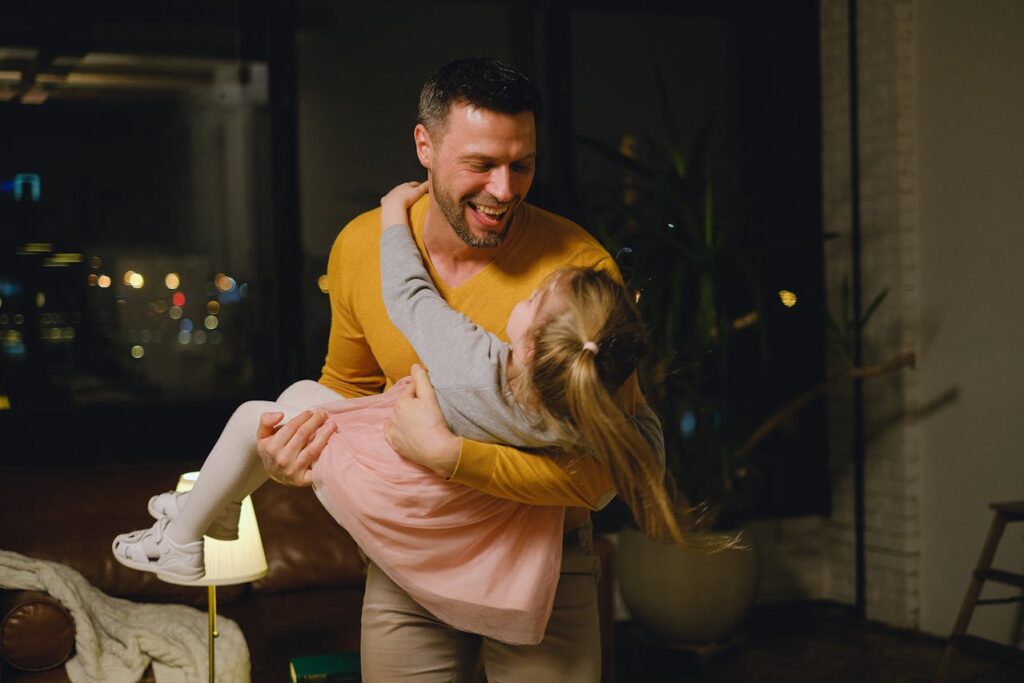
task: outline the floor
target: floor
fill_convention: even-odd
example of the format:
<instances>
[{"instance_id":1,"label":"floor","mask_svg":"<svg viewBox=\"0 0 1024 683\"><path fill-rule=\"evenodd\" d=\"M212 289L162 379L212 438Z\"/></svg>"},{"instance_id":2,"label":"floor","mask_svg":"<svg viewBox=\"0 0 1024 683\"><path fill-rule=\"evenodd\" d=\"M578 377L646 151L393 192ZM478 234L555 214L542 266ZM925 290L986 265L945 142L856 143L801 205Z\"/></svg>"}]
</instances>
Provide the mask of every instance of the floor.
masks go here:
<instances>
[{"instance_id":1,"label":"floor","mask_svg":"<svg viewBox=\"0 0 1024 683\"><path fill-rule=\"evenodd\" d=\"M853 617L848 608L814 603L760 609L752 616L747 633L733 644L713 654L700 656L692 652L655 645L645 638L637 627L627 622L619 622L616 633L616 680L620 683L735 683L752 682L775 683L919 683L932 683L945 641L924 634L897 630ZM1024 683L1024 664L1020 652L1007 649L1005 661L968 653L959 654L955 662L953 680L957 683Z\"/></svg>"}]
</instances>

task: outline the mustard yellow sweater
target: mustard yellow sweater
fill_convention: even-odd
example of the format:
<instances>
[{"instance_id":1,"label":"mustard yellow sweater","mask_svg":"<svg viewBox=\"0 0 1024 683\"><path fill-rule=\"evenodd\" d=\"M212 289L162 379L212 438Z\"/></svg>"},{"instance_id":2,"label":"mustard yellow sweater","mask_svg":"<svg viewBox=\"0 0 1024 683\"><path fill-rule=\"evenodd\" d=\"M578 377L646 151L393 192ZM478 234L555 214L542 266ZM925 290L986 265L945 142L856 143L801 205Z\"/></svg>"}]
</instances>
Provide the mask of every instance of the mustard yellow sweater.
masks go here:
<instances>
[{"instance_id":1,"label":"mustard yellow sweater","mask_svg":"<svg viewBox=\"0 0 1024 683\"><path fill-rule=\"evenodd\" d=\"M383 302L380 283L380 208L359 215L342 230L332 248L328 265L328 282L332 316L328 350L320 382L347 397L380 393L409 373L410 365L419 361L412 347L390 321ZM423 247L422 232L429 197L424 197L409 210L415 240L430 274L441 295L452 307L506 341L505 324L515 303L529 296L547 274L563 265L603 268L618 274L613 260L594 238L572 222L526 203L519 207L505 243L495 259L470 280L455 288L444 285ZM565 456L559 460L501 445L482 443L463 438L460 458L451 479L503 498L534 504L557 505L598 509L610 498L614 488L608 469L588 456Z\"/></svg>"}]
</instances>

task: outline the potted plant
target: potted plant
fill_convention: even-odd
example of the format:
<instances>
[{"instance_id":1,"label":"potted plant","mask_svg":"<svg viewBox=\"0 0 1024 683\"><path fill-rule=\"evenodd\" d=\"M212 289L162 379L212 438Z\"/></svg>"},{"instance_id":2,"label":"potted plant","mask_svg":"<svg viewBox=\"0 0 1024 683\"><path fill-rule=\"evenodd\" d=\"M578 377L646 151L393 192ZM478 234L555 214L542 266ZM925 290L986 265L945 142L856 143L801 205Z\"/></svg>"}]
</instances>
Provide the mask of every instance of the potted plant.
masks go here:
<instances>
[{"instance_id":1,"label":"potted plant","mask_svg":"<svg viewBox=\"0 0 1024 683\"><path fill-rule=\"evenodd\" d=\"M721 147L712 143L712 128L707 124L689 138L674 115L662 81L658 81L668 135L641 148L638 139L626 136L617 148L592 139L580 138L583 145L622 168L622 182L615 192L603 190L588 222L609 251L616 255L626 281L633 288L651 336L651 354L640 374L645 394L662 419L666 439L667 469L677 488L683 523L690 533L722 532L740 535L740 547L713 554L690 553L653 541L627 528L620 535L620 588L634 618L664 641L718 643L733 637L754 599L759 566L751 540L741 535L740 526L749 515L750 491L756 488L759 450L766 438L820 396L854 378L889 372L914 362L911 354L871 368L849 368L839 376L822 380L768 409L762 397L754 396L743 375L752 356L768 362L763 335L764 322L774 311L795 304L797 294L776 288L762 293L755 265L759 251L741 221L724 213L719 197L729 168ZM858 323L852 320L847 307L837 321L821 305L815 307L835 349L846 350L858 326L864 324L884 298L885 292L876 297Z\"/></svg>"}]
</instances>

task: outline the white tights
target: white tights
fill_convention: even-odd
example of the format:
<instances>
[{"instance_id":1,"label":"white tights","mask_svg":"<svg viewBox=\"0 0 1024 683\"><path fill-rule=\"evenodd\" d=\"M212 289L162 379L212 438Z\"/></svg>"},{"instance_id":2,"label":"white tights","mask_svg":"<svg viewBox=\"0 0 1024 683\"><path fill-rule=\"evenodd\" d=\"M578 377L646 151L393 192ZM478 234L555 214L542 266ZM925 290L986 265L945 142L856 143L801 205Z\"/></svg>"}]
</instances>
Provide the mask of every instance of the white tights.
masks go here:
<instances>
[{"instance_id":1,"label":"white tights","mask_svg":"<svg viewBox=\"0 0 1024 683\"><path fill-rule=\"evenodd\" d=\"M340 399L340 395L315 381L301 380L287 388L275 401L248 401L239 406L229 420L202 467L196 484L185 500L185 508L167 525L167 535L177 543L185 543L201 539L216 517L229 506L237 507L244 498L266 481L268 477L256 449L256 434L260 416L267 412L284 412L283 422L314 406Z\"/></svg>"}]
</instances>

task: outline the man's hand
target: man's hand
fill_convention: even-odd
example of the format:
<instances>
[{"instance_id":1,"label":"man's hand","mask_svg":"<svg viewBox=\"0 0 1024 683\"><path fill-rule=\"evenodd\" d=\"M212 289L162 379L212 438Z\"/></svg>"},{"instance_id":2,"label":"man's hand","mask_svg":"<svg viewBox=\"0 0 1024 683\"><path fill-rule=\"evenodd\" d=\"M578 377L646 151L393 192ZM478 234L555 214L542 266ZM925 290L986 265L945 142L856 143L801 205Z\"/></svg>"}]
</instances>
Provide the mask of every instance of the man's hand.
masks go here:
<instances>
[{"instance_id":1,"label":"man's hand","mask_svg":"<svg viewBox=\"0 0 1024 683\"><path fill-rule=\"evenodd\" d=\"M410 371L415 384L406 388L403 394L396 403L392 414L385 426L385 439L399 455L426 467L447 478L454 472L461 450L461 441L450 430L442 414L432 386L426 372L421 366L414 364Z\"/></svg>"},{"instance_id":2,"label":"man's hand","mask_svg":"<svg viewBox=\"0 0 1024 683\"><path fill-rule=\"evenodd\" d=\"M262 413L257 430L257 451L270 478L280 483L296 486L310 486L313 482L310 468L320 455L329 438L337 429L333 422L321 429L326 419L326 413L305 411L275 430L275 427L283 418L283 412Z\"/></svg>"}]
</instances>

